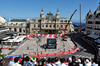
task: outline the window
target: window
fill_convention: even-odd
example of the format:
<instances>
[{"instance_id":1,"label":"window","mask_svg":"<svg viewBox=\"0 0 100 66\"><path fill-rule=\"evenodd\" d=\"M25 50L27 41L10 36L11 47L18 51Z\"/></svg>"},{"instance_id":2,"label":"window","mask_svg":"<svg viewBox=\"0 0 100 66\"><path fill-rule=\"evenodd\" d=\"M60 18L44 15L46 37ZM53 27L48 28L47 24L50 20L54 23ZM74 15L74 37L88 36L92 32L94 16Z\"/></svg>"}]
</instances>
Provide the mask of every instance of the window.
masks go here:
<instances>
[{"instance_id":1,"label":"window","mask_svg":"<svg viewBox=\"0 0 100 66\"><path fill-rule=\"evenodd\" d=\"M19 32L22 32L22 30L23 29L19 28Z\"/></svg>"},{"instance_id":2,"label":"window","mask_svg":"<svg viewBox=\"0 0 100 66\"><path fill-rule=\"evenodd\" d=\"M44 27L44 25L41 26Z\"/></svg>"},{"instance_id":3,"label":"window","mask_svg":"<svg viewBox=\"0 0 100 66\"><path fill-rule=\"evenodd\" d=\"M36 27L35 23L34 26L35 27Z\"/></svg>"},{"instance_id":4,"label":"window","mask_svg":"<svg viewBox=\"0 0 100 66\"><path fill-rule=\"evenodd\" d=\"M55 28L55 25L52 26Z\"/></svg>"},{"instance_id":5,"label":"window","mask_svg":"<svg viewBox=\"0 0 100 66\"><path fill-rule=\"evenodd\" d=\"M61 25L61 28L63 28L63 25Z\"/></svg>"},{"instance_id":6,"label":"window","mask_svg":"<svg viewBox=\"0 0 100 66\"><path fill-rule=\"evenodd\" d=\"M40 25L37 26L40 27Z\"/></svg>"},{"instance_id":7,"label":"window","mask_svg":"<svg viewBox=\"0 0 100 66\"><path fill-rule=\"evenodd\" d=\"M13 23L10 24L13 25Z\"/></svg>"},{"instance_id":8,"label":"window","mask_svg":"<svg viewBox=\"0 0 100 66\"><path fill-rule=\"evenodd\" d=\"M67 25L64 26L67 27Z\"/></svg>"},{"instance_id":9,"label":"window","mask_svg":"<svg viewBox=\"0 0 100 66\"><path fill-rule=\"evenodd\" d=\"M8 29L11 31L11 28Z\"/></svg>"},{"instance_id":10,"label":"window","mask_svg":"<svg viewBox=\"0 0 100 66\"><path fill-rule=\"evenodd\" d=\"M45 26L48 27L48 25Z\"/></svg>"},{"instance_id":11,"label":"window","mask_svg":"<svg viewBox=\"0 0 100 66\"><path fill-rule=\"evenodd\" d=\"M16 32L16 28L14 28L15 33Z\"/></svg>"},{"instance_id":12,"label":"window","mask_svg":"<svg viewBox=\"0 0 100 66\"><path fill-rule=\"evenodd\" d=\"M50 26L51 28L51 25Z\"/></svg>"},{"instance_id":13,"label":"window","mask_svg":"<svg viewBox=\"0 0 100 66\"><path fill-rule=\"evenodd\" d=\"M57 29L59 26L60 25L57 25Z\"/></svg>"},{"instance_id":14,"label":"window","mask_svg":"<svg viewBox=\"0 0 100 66\"><path fill-rule=\"evenodd\" d=\"M23 24L24 23L21 23L21 27Z\"/></svg>"},{"instance_id":15,"label":"window","mask_svg":"<svg viewBox=\"0 0 100 66\"><path fill-rule=\"evenodd\" d=\"M18 25L18 23L15 24Z\"/></svg>"},{"instance_id":16,"label":"window","mask_svg":"<svg viewBox=\"0 0 100 66\"><path fill-rule=\"evenodd\" d=\"M25 30L22 31L25 32Z\"/></svg>"}]
</instances>

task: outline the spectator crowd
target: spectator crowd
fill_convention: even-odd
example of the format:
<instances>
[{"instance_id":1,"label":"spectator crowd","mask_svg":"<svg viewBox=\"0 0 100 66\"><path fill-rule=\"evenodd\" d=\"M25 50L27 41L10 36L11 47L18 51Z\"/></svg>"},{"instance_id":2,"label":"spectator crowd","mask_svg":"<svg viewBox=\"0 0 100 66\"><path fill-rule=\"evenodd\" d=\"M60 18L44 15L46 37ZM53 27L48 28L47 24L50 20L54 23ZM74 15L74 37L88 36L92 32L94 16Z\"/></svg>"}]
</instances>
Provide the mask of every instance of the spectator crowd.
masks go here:
<instances>
[{"instance_id":1,"label":"spectator crowd","mask_svg":"<svg viewBox=\"0 0 100 66\"><path fill-rule=\"evenodd\" d=\"M45 58L47 57L36 58L33 56L31 57L27 55L28 56L19 57L11 58L5 57L7 58L0 59L0 66L99 66L100 63L95 62L95 60L90 58L77 58L74 56L67 58L58 58L60 57L50 58L51 57Z\"/></svg>"}]
</instances>

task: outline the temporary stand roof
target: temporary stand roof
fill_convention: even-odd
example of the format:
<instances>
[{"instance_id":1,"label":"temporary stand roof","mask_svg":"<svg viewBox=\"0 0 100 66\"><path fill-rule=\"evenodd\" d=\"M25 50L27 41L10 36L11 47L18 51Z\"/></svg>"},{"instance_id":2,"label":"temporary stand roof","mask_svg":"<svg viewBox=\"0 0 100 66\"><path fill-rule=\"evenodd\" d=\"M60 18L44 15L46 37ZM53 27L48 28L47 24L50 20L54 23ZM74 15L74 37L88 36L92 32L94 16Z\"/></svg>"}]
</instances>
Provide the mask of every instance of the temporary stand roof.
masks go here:
<instances>
[{"instance_id":1,"label":"temporary stand roof","mask_svg":"<svg viewBox=\"0 0 100 66\"><path fill-rule=\"evenodd\" d=\"M0 35L0 40L5 40L9 38L11 37L7 35L6 35Z\"/></svg>"},{"instance_id":2,"label":"temporary stand roof","mask_svg":"<svg viewBox=\"0 0 100 66\"><path fill-rule=\"evenodd\" d=\"M100 36L92 34L88 35L87 36L94 39L96 39L100 37Z\"/></svg>"}]
</instances>

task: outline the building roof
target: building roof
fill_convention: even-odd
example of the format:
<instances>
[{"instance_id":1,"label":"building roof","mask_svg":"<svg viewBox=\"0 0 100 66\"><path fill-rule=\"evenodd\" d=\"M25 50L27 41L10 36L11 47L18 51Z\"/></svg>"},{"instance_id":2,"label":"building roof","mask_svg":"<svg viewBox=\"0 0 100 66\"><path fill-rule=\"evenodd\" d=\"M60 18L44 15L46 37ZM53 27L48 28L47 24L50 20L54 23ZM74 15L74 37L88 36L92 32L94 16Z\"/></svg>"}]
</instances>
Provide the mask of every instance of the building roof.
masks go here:
<instances>
[{"instance_id":1,"label":"building roof","mask_svg":"<svg viewBox=\"0 0 100 66\"><path fill-rule=\"evenodd\" d=\"M95 42L100 43L100 39L96 39L98 40L95 40Z\"/></svg>"},{"instance_id":2,"label":"building roof","mask_svg":"<svg viewBox=\"0 0 100 66\"><path fill-rule=\"evenodd\" d=\"M94 39L96 39L100 37L100 36L92 34L88 35L87 36Z\"/></svg>"},{"instance_id":3,"label":"building roof","mask_svg":"<svg viewBox=\"0 0 100 66\"><path fill-rule=\"evenodd\" d=\"M18 22L26 22L28 20L24 19L13 19L10 21L15 22L17 21Z\"/></svg>"},{"instance_id":4,"label":"building roof","mask_svg":"<svg viewBox=\"0 0 100 66\"><path fill-rule=\"evenodd\" d=\"M51 20L52 21L56 20L56 18L50 11L48 14L47 12L46 19L47 20Z\"/></svg>"},{"instance_id":5,"label":"building roof","mask_svg":"<svg viewBox=\"0 0 100 66\"><path fill-rule=\"evenodd\" d=\"M2 40L4 38L8 37L8 35L0 35L0 40Z\"/></svg>"}]
</instances>

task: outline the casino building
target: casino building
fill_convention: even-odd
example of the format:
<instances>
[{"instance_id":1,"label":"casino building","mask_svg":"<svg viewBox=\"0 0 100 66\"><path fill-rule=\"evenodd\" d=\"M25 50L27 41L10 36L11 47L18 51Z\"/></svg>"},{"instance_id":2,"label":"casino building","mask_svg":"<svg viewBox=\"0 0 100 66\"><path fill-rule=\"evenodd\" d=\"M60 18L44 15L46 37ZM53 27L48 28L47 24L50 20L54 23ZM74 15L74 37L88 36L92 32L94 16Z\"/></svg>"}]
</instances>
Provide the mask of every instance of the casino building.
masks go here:
<instances>
[{"instance_id":1,"label":"casino building","mask_svg":"<svg viewBox=\"0 0 100 66\"><path fill-rule=\"evenodd\" d=\"M64 34L65 27L68 27L67 28L66 33L74 31L74 26L72 24L72 20L70 21L68 26L67 26L68 22L69 19L64 18L60 18L60 16L59 9L57 9L56 15L54 15L50 12L46 14L48 15L44 15L43 9L41 9L40 17L34 17L31 21L31 19L24 20L26 19L15 19L9 20L9 22L4 26L10 29L8 30L11 30L15 32L19 32L17 33L22 35L23 33L23 35L26 34L40 34L38 33L45 34Z\"/></svg>"},{"instance_id":2,"label":"casino building","mask_svg":"<svg viewBox=\"0 0 100 66\"><path fill-rule=\"evenodd\" d=\"M36 34L34 33L40 33L45 34L43 33L48 34L54 34L58 33L61 34L62 33L63 35L65 27L67 27L67 29L66 33L73 31L74 31L74 26L72 24L72 19L70 22L68 26L67 25L69 19L64 18L60 18L60 16L59 9L57 9L56 15L54 15L50 12L46 14L48 15L44 15L43 9L41 9L40 17L34 17L33 20L28 19L28 21L30 24L30 31L31 35L32 33Z\"/></svg>"}]
</instances>

